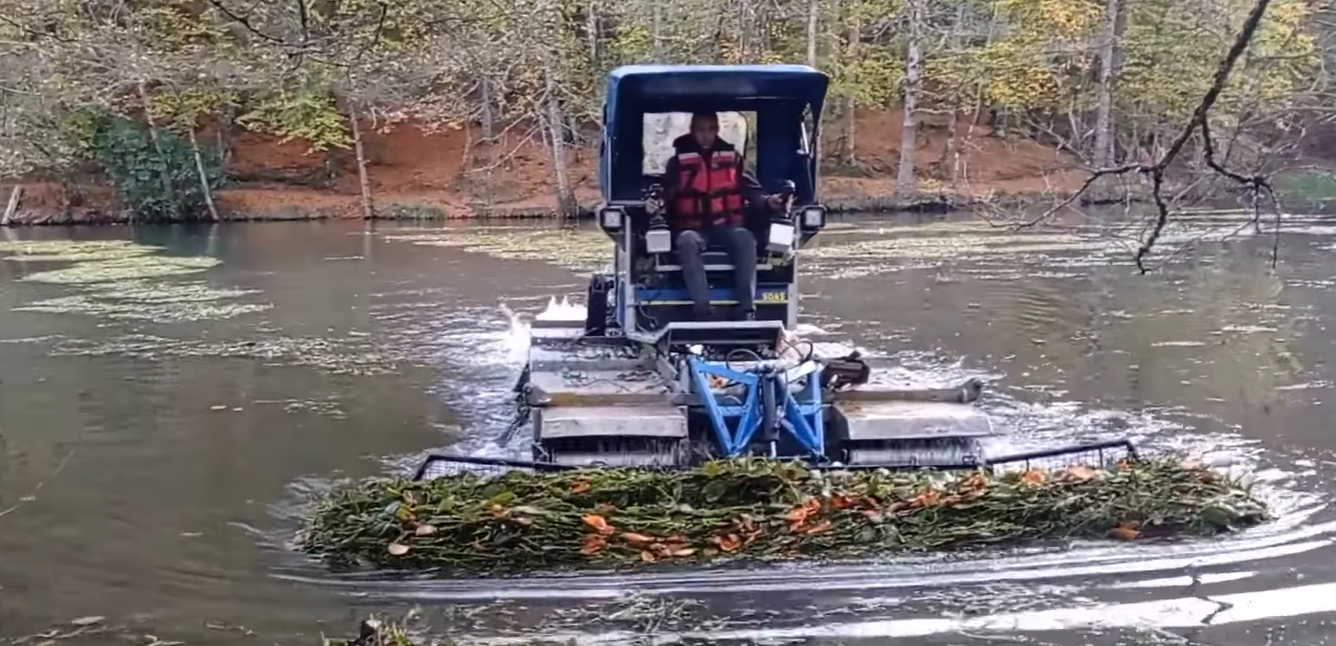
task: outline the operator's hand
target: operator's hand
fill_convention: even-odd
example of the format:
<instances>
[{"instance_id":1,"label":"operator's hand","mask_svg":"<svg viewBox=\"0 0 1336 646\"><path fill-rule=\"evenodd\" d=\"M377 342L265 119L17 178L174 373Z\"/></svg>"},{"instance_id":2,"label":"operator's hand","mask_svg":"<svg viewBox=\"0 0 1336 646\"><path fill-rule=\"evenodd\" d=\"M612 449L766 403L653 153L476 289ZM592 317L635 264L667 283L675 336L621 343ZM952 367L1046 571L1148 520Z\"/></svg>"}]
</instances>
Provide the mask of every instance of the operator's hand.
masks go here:
<instances>
[{"instance_id":1,"label":"operator's hand","mask_svg":"<svg viewBox=\"0 0 1336 646\"><path fill-rule=\"evenodd\" d=\"M663 200L656 198L650 198L645 200L645 209L648 214L653 215L661 213L663 206Z\"/></svg>"},{"instance_id":2,"label":"operator's hand","mask_svg":"<svg viewBox=\"0 0 1336 646\"><path fill-rule=\"evenodd\" d=\"M780 194L772 194L766 198L766 204L771 210L781 211L785 210L787 201L786 197Z\"/></svg>"}]
</instances>

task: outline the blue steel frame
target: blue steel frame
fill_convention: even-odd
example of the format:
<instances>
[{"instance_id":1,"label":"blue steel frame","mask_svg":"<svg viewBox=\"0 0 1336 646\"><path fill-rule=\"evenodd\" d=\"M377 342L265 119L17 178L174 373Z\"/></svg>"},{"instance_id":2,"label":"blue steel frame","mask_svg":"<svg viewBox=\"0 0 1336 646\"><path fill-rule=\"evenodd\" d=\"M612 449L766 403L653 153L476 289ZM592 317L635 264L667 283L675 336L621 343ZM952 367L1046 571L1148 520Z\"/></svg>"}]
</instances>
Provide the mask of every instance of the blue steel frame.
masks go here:
<instances>
[{"instance_id":1,"label":"blue steel frame","mask_svg":"<svg viewBox=\"0 0 1336 646\"><path fill-rule=\"evenodd\" d=\"M776 421L804 449L819 461L825 461L822 393L820 387L820 365L807 375L807 383L799 393L803 401L798 401L784 381L784 371L766 368L751 372L743 372L731 369L721 362L708 361L695 357L689 357L688 366L697 395L705 407L724 457L736 457L744 454L761 425L764 418L762 386L778 386L783 396L783 415ZM742 405L721 405L714 396L708 380L712 376L742 384L747 392ZM737 420L730 428L729 420Z\"/></svg>"}]
</instances>

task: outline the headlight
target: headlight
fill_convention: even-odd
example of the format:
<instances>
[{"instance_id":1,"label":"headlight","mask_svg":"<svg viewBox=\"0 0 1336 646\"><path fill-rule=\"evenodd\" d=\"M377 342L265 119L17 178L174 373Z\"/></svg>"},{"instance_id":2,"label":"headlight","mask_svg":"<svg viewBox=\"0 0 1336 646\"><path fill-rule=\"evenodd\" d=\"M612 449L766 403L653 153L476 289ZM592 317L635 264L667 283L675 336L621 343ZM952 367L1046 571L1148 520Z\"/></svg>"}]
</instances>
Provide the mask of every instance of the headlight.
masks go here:
<instances>
[{"instance_id":1,"label":"headlight","mask_svg":"<svg viewBox=\"0 0 1336 646\"><path fill-rule=\"evenodd\" d=\"M625 215L624 210L620 207L604 207L599 212L599 219L601 228L611 231L615 231L619 230L623 227Z\"/></svg>"},{"instance_id":2,"label":"headlight","mask_svg":"<svg viewBox=\"0 0 1336 646\"><path fill-rule=\"evenodd\" d=\"M801 217L802 227L805 229L819 229L824 227L824 223L825 211L824 207L817 205L803 207Z\"/></svg>"}]
</instances>

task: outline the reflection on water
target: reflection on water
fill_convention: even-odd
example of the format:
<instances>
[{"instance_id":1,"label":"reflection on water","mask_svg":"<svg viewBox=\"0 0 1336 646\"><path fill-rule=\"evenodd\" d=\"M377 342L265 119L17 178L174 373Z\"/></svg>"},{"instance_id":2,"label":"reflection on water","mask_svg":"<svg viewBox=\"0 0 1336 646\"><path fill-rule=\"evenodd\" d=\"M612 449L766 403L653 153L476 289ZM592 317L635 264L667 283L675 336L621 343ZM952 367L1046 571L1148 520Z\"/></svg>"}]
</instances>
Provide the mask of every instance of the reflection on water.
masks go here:
<instances>
[{"instance_id":1,"label":"reflection on water","mask_svg":"<svg viewBox=\"0 0 1336 646\"><path fill-rule=\"evenodd\" d=\"M1285 617L1332 612L1334 518L1327 507L1336 448L1325 409L1335 404L1325 328L1333 319L1331 227L1317 219L1289 218L1278 269L1268 268L1271 243L1234 214L1207 213L1186 217L1166 232L1163 272L1142 278L1130 270L1129 231L1118 227L1009 231L978 221L849 220L833 224L806 254L804 321L923 371L983 377L994 384L986 399L1009 448L1126 435L1147 447L1188 451L1257 471L1259 490L1278 510L1278 521L1223 540L1166 544L1042 546L1011 552L851 564L643 573L627 578L587 577L479 582L400 580L377 575L331 575L287 550L302 497L338 478L407 469L427 449L455 443L461 450L508 452L495 442L510 418L510 388L518 374L527 322L556 295L580 296L583 271L605 265L610 245L598 230L517 225L363 229L360 224L291 224L7 232L0 251L0 555L0 632L7 634L85 615L134 618L166 636L204 643L251 643L244 631L209 631L206 621L243 627L285 644L345 628L357 613L421 602L449 609L453 636L503 637L542 628L551 637L622 639L642 628L590 623L587 614L635 589L656 603L699 604L712 617L659 628L686 638L843 641L900 636L934 643L962 633L1067 631L1036 643L1138 643L1154 629L1195 627L1210 613L1215 624L1267 625ZM1240 633L1217 629L1211 643L1250 643ZM1091 626L1098 616L1110 630L1101 636Z\"/></svg>"}]
</instances>

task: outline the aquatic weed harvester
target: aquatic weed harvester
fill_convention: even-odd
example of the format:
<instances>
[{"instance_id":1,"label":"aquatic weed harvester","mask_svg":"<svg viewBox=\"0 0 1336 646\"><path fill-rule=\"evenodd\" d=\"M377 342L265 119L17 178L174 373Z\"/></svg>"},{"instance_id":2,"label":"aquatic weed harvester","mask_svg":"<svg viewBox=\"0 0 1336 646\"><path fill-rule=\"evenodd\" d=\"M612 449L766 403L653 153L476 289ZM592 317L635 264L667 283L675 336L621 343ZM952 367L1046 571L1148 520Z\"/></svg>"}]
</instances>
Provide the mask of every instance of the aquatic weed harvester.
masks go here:
<instances>
[{"instance_id":1,"label":"aquatic weed harvester","mask_svg":"<svg viewBox=\"0 0 1336 646\"><path fill-rule=\"evenodd\" d=\"M989 418L976 404L983 386L977 380L933 385L879 368L855 352L800 340L796 337L801 249L825 227L826 212L817 196L819 124L829 79L812 67L792 65L630 66L612 70L607 80L599 172L603 199L597 223L615 244L613 271L592 276L583 317L540 318L532 323L529 358L517 389L521 427L532 432L532 460L507 460L448 455L430 455L415 475L420 480L479 466L546 471L598 466L670 469L695 466L714 459L753 456L805 460L815 468L984 468L1001 463L1044 459L1103 464L1136 455L1130 442L1123 440L1005 456L987 456L980 440L995 433ZM760 243L755 321L693 321L691 302L663 223L646 213L645 200L656 193L673 140L693 111L720 112L724 138L746 151L761 185L791 191L794 205L784 217L750 216L747 224ZM735 305L731 262L722 250L708 249L704 256L713 305Z\"/></svg>"}]
</instances>

